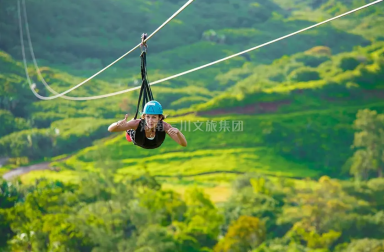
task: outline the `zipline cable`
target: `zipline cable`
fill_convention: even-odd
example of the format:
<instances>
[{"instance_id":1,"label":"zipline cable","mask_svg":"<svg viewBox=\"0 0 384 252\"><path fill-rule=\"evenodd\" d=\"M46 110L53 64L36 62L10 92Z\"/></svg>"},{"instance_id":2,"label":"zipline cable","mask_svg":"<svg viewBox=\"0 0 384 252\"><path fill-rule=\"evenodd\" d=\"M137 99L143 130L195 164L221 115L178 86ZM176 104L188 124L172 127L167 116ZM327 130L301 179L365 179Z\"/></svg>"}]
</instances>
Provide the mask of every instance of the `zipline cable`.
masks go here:
<instances>
[{"instance_id":1,"label":"zipline cable","mask_svg":"<svg viewBox=\"0 0 384 252\"><path fill-rule=\"evenodd\" d=\"M25 0L21 0L22 2L25 25L27 36L28 41L31 55L32 58L37 72L39 77L47 89L54 94L59 94L59 93L52 89L46 82L44 78L41 73L40 69L37 63L35 56L31 39L30 34L28 20L25 3ZM62 98L68 98L68 97L64 95ZM22 37L24 38L23 34Z\"/></svg>"},{"instance_id":2,"label":"zipline cable","mask_svg":"<svg viewBox=\"0 0 384 252\"><path fill-rule=\"evenodd\" d=\"M21 18L19 18L20 36L22 47L22 51L24 67L28 82L31 90L35 96L39 98L40 96L34 89L34 88L29 75L28 72L27 64L25 55L25 51L23 38L23 34L22 27ZM18 11L19 17L21 17L20 10L20 2L19 0L17 1L18 5Z\"/></svg>"},{"instance_id":3,"label":"zipline cable","mask_svg":"<svg viewBox=\"0 0 384 252\"><path fill-rule=\"evenodd\" d=\"M287 38L321 25L339 18L350 14L357 11L368 7L383 1L384 0L377 0L375 1L357 8L329 19L300 30L270 41L255 47L246 50L232 55L210 63L188 70L172 76L149 83L150 86L172 79L176 78L195 71L208 67L221 62L235 57L240 55L260 48ZM70 99L74 100L91 100L105 98L133 91L141 88L141 86L136 86L138 87L131 88L116 92L97 96L85 97L74 97Z\"/></svg>"},{"instance_id":4,"label":"zipline cable","mask_svg":"<svg viewBox=\"0 0 384 252\"><path fill-rule=\"evenodd\" d=\"M141 43L139 43L139 44L123 55L107 66L98 72L82 82L75 86L62 93L53 96L47 97L42 96L37 93L33 90L35 95L36 96L40 99L45 100L52 100L60 97L64 98L63 96L81 86L101 73L107 69L127 55L134 51L135 50L139 47ZM190 5L194 0L188 0L188 2L186 3L160 26L151 34L143 41L146 42L159 31L174 18L183 11L186 7ZM18 4L19 24L21 32L21 40L23 40L23 36L21 23L20 18L21 20L20 7L20 0L18 0ZM70 97L66 96L65 99L66 99L75 100ZM21 42L23 47L25 43ZM30 80L29 75L27 78ZM25 52L23 54L25 57ZM32 83L31 85L31 90L32 88ZM21 50L24 51L24 48ZM47 86L49 86L48 83ZM26 71L28 74L27 70Z\"/></svg>"}]
</instances>

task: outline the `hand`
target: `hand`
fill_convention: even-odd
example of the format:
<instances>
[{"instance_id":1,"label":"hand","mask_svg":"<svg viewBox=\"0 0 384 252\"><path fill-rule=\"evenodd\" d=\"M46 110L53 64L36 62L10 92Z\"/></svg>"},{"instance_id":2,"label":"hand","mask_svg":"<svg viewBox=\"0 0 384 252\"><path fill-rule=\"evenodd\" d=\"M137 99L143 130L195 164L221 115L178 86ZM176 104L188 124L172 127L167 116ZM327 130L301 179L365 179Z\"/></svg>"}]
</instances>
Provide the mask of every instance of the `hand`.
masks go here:
<instances>
[{"instance_id":1,"label":"hand","mask_svg":"<svg viewBox=\"0 0 384 252\"><path fill-rule=\"evenodd\" d=\"M173 128L173 127L169 129L168 132L168 133L170 136L179 135L180 131L176 128Z\"/></svg>"},{"instance_id":2,"label":"hand","mask_svg":"<svg viewBox=\"0 0 384 252\"><path fill-rule=\"evenodd\" d=\"M126 114L124 119L122 120L117 122L117 126L120 126L122 122L126 122L128 115L129 114Z\"/></svg>"}]
</instances>

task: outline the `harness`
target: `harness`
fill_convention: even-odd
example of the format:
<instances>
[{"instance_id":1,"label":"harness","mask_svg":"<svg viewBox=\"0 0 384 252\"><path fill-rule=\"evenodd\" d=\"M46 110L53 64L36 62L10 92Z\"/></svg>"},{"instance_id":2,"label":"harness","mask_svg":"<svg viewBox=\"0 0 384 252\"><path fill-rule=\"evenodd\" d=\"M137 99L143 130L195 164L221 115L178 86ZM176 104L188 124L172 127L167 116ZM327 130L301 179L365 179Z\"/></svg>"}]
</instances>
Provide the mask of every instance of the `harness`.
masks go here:
<instances>
[{"instance_id":1,"label":"harness","mask_svg":"<svg viewBox=\"0 0 384 252\"><path fill-rule=\"evenodd\" d=\"M145 131L145 123L146 125L145 119L141 119L139 126L136 130L128 130L127 133L133 136L132 142L136 145L141 147L145 149L153 149L158 147L162 144L165 139L166 134L164 128L163 122L161 119L158 123L155 130L155 138L152 140L146 138ZM148 84L146 63L147 47L146 43L144 41L146 37L146 34L142 34L142 40L141 49L142 51L140 56L141 60L141 71L142 83L138 100L137 108L136 113L134 118L136 121L139 110L140 102L142 102L141 111L143 111L146 103L150 101L154 100L152 92L149 84Z\"/></svg>"}]
</instances>

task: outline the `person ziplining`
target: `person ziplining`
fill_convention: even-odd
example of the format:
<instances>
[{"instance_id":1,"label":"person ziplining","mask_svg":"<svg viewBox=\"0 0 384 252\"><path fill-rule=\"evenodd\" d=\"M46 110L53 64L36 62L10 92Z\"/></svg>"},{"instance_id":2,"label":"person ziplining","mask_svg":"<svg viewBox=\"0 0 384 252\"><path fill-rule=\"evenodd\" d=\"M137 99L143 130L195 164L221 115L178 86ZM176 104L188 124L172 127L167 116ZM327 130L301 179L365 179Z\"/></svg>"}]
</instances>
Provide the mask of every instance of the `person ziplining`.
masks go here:
<instances>
[{"instance_id":1,"label":"person ziplining","mask_svg":"<svg viewBox=\"0 0 384 252\"><path fill-rule=\"evenodd\" d=\"M141 49L141 72L142 82L135 117L129 121L127 121L128 114L126 114L124 119L114 123L108 127L108 132L117 132L126 131L126 140L136 145L145 149L154 149L160 147L164 141L167 133L175 142L184 147L188 146L185 136L176 128L165 122L164 121L165 117L163 114L163 109L161 105L158 101L154 100L153 95L147 80L146 58L147 52L147 45L145 41L147 34L142 34L141 40L142 40L140 47ZM142 110L140 119L137 119L141 100L142 100Z\"/></svg>"}]
</instances>

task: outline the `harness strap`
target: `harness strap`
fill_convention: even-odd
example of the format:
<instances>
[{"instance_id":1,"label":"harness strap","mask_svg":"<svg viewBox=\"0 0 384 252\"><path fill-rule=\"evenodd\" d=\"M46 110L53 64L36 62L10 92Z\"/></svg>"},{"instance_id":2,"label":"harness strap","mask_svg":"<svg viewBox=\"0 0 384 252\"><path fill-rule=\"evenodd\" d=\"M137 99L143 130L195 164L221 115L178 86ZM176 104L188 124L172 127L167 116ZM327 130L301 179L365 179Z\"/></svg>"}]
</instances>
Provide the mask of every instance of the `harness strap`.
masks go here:
<instances>
[{"instance_id":1,"label":"harness strap","mask_svg":"<svg viewBox=\"0 0 384 252\"><path fill-rule=\"evenodd\" d=\"M145 49L140 55L141 59L141 71L142 83L138 100L137 108L136 113L134 119L137 119L137 117L139 110L141 100L142 98L142 102L141 111L143 111L146 103L152 100L154 100L152 92L149 84L148 83L147 75L146 60L146 56L147 54Z\"/></svg>"}]
</instances>

